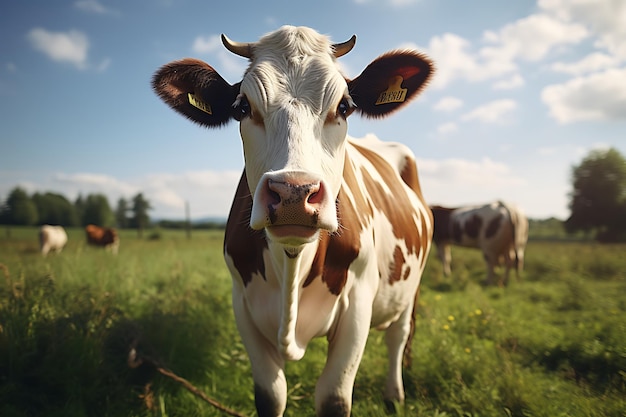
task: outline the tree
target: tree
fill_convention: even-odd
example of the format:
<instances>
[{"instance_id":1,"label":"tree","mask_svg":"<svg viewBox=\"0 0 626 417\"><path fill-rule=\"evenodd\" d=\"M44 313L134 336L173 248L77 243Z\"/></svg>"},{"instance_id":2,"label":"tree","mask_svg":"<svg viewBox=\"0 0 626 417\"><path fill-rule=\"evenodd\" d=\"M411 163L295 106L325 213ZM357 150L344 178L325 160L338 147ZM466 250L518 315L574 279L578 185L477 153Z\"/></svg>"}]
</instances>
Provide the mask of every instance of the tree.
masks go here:
<instances>
[{"instance_id":1,"label":"tree","mask_svg":"<svg viewBox=\"0 0 626 417\"><path fill-rule=\"evenodd\" d=\"M124 198L119 198L117 206L115 213L116 223L119 228L127 228L129 225L128 213L130 209L127 202Z\"/></svg>"},{"instance_id":2,"label":"tree","mask_svg":"<svg viewBox=\"0 0 626 417\"><path fill-rule=\"evenodd\" d=\"M85 200L82 195L83 194L79 194L75 202L74 201L74 205L78 220L80 226L86 226L86 225L83 221L84 217L85 205Z\"/></svg>"},{"instance_id":3,"label":"tree","mask_svg":"<svg viewBox=\"0 0 626 417\"><path fill-rule=\"evenodd\" d=\"M114 216L107 199L107 197L102 194L89 194L84 202L84 207L82 221L82 225L93 224L103 226L111 226L114 222Z\"/></svg>"},{"instance_id":4,"label":"tree","mask_svg":"<svg viewBox=\"0 0 626 417\"><path fill-rule=\"evenodd\" d=\"M76 213L76 209L74 205L62 195L49 192L44 193L46 194L35 193L32 198L35 205L36 205L39 217L38 222L40 224L44 224L61 225L67 227L77 226L79 224L78 217Z\"/></svg>"},{"instance_id":5,"label":"tree","mask_svg":"<svg viewBox=\"0 0 626 417\"><path fill-rule=\"evenodd\" d=\"M1 218L3 223L13 225L36 225L38 218L37 208L32 200L28 195L25 190L19 187L15 187L10 193L2 210Z\"/></svg>"},{"instance_id":6,"label":"tree","mask_svg":"<svg viewBox=\"0 0 626 417\"><path fill-rule=\"evenodd\" d=\"M569 233L580 230L595 233L598 240L611 241L626 237L626 160L616 149L612 148L608 150L594 150L577 166L573 167L572 174L573 190L570 194L570 204L571 214L565 223L566 229Z\"/></svg>"},{"instance_id":7,"label":"tree","mask_svg":"<svg viewBox=\"0 0 626 417\"><path fill-rule=\"evenodd\" d=\"M131 220L131 227L138 228L138 236L142 238L143 230L144 228L149 225L150 221L148 211L152 209L149 202L144 198L142 193L138 193L132 200L132 206L131 210L133 214Z\"/></svg>"}]
</instances>

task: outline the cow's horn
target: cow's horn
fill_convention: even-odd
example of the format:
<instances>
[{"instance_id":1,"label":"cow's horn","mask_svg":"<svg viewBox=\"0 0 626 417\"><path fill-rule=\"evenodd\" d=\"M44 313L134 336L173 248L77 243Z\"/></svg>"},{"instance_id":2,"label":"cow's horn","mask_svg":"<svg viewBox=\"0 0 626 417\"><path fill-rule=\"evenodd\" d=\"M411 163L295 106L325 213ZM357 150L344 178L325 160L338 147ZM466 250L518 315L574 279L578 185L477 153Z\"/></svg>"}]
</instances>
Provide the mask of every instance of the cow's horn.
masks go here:
<instances>
[{"instance_id":1,"label":"cow's horn","mask_svg":"<svg viewBox=\"0 0 626 417\"><path fill-rule=\"evenodd\" d=\"M221 37L222 42L227 49L231 52L237 55L247 58L252 58L252 52L251 43L242 43L233 41L229 39L226 35L222 34Z\"/></svg>"},{"instance_id":2,"label":"cow's horn","mask_svg":"<svg viewBox=\"0 0 626 417\"><path fill-rule=\"evenodd\" d=\"M353 35L349 40L342 43L338 43L333 45L334 51L334 55L337 59L338 58L346 54L351 51L354 46L356 42L356 35Z\"/></svg>"}]
</instances>

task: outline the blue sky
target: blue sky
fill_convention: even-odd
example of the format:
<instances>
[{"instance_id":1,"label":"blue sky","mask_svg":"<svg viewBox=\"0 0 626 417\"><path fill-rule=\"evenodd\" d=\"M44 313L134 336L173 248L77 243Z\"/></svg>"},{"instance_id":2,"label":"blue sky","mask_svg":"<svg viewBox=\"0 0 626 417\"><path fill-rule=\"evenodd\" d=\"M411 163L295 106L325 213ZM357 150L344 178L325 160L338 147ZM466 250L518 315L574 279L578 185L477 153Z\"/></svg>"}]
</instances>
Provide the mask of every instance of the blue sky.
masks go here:
<instances>
[{"instance_id":1,"label":"blue sky","mask_svg":"<svg viewBox=\"0 0 626 417\"><path fill-rule=\"evenodd\" d=\"M29 191L56 191L74 200L78 194L105 193L114 208L118 200L143 192L153 206L152 217L183 218L185 201L189 201L192 217L226 216L244 163L236 123L215 131L200 128L168 109L150 89L150 77L162 64L185 57L195 57L210 63L231 83L239 82L247 61L226 51L218 40L221 32L238 41L253 41L284 24L309 26L339 42L357 34L357 46L340 60L347 77L355 77L376 57L395 48L413 47L431 56L438 69L433 82L412 105L384 120L360 120L356 114L349 119L349 134L359 137L372 132L384 140L405 142L416 154L424 194L429 203L453 206L503 199L516 203L533 218L567 217L572 168L592 149L614 147L626 157L626 2L622 0L370 0L217 2L189 0L106 0L28 1L8 0L0 6L0 201L18 184Z\"/></svg>"}]
</instances>

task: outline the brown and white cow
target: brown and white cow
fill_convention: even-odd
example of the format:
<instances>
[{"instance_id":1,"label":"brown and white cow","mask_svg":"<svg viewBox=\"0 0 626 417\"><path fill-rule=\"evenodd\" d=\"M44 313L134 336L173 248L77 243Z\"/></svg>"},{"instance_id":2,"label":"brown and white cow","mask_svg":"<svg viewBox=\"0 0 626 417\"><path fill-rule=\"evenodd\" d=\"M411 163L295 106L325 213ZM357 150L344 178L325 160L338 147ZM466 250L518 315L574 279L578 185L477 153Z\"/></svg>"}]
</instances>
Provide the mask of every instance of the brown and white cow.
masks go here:
<instances>
[{"instance_id":1,"label":"brown and white cow","mask_svg":"<svg viewBox=\"0 0 626 417\"><path fill-rule=\"evenodd\" d=\"M328 341L328 359L315 388L316 415L349 416L354 380L364 350L370 327L385 329L390 363L385 392L387 400L403 401L402 360L412 329L416 296L432 237L432 216L422 197L413 154L404 145L382 142L372 135L360 140L347 136L347 118L354 112L373 118L381 118L404 106L422 90L434 70L428 58L411 50L392 51L376 59L356 78L348 81L341 73L336 59L352 50L356 38L334 46L326 37L308 28L285 26L253 43L236 43L221 35L226 49L250 60L242 81L230 86L210 65L195 59L185 59L164 65L153 77L153 89L169 106L198 124L214 129L234 119L238 120L246 164L233 201L225 233L224 254L233 279L232 296L236 322L251 361L255 390L255 403L259 416L282 416L287 398L285 361L301 359L310 340L324 335Z\"/></svg>"},{"instance_id":2,"label":"brown and white cow","mask_svg":"<svg viewBox=\"0 0 626 417\"><path fill-rule=\"evenodd\" d=\"M96 246L102 246L106 249L110 249L112 253L117 254L119 246L119 237L117 231L113 228L97 226L98 225L89 224L85 228L87 243Z\"/></svg>"},{"instance_id":3,"label":"brown and white cow","mask_svg":"<svg viewBox=\"0 0 626 417\"><path fill-rule=\"evenodd\" d=\"M451 258L450 245L455 245L481 249L488 268L487 284L495 284L495 268L503 259L506 268L503 283L507 283L510 269L515 268L517 278L523 268L524 252L528 237L528 221L523 212L511 204L497 201L485 205L454 208L449 208L438 206L431 207L434 218L434 234L433 241L436 243L439 257L443 265L444 275L450 275L450 268Z\"/></svg>"},{"instance_id":4,"label":"brown and white cow","mask_svg":"<svg viewBox=\"0 0 626 417\"><path fill-rule=\"evenodd\" d=\"M68 237L66 231L62 226L50 225L41 225L39 232L40 250L44 258L51 251L58 253L60 253L68 241Z\"/></svg>"}]
</instances>

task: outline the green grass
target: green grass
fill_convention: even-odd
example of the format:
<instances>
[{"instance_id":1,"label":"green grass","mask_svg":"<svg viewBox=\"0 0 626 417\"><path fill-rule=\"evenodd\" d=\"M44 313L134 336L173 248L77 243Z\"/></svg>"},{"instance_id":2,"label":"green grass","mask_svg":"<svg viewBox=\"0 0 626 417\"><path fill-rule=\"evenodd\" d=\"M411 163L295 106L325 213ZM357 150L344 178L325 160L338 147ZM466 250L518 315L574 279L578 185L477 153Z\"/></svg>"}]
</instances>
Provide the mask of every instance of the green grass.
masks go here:
<instances>
[{"instance_id":1,"label":"green grass","mask_svg":"<svg viewBox=\"0 0 626 417\"><path fill-rule=\"evenodd\" d=\"M183 231L160 230L160 240L138 239L134 231L122 231L119 255L85 245L82 230L69 230L69 243L62 253L43 258L38 254L35 228L12 228L10 237L0 228L0 365L0 416L215 416L224 415L146 365L131 370L126 363L130 348L157 360L223 404L249 416L255 415L249 363L234 324L230 295L230 278L222 260L222 231L194 231L192 240L186 239ZM482 286L486 271L480 252L453 247L453 277L443 278L438 260L430 259L423 278L413 349L413 366L405 372L407 402L396 415L407 416L624 416L626 391L626 245L600 245L582 242L531 241L527 250L525 274L505 288ZM387 366L383 334L372 330L355 385L353 416L387 416L381 395ZM302 361L287 364L289 389L287 416L312 415L314 386L325 360L326 341L314 340Z\"/></svg>"}]
</instances>

